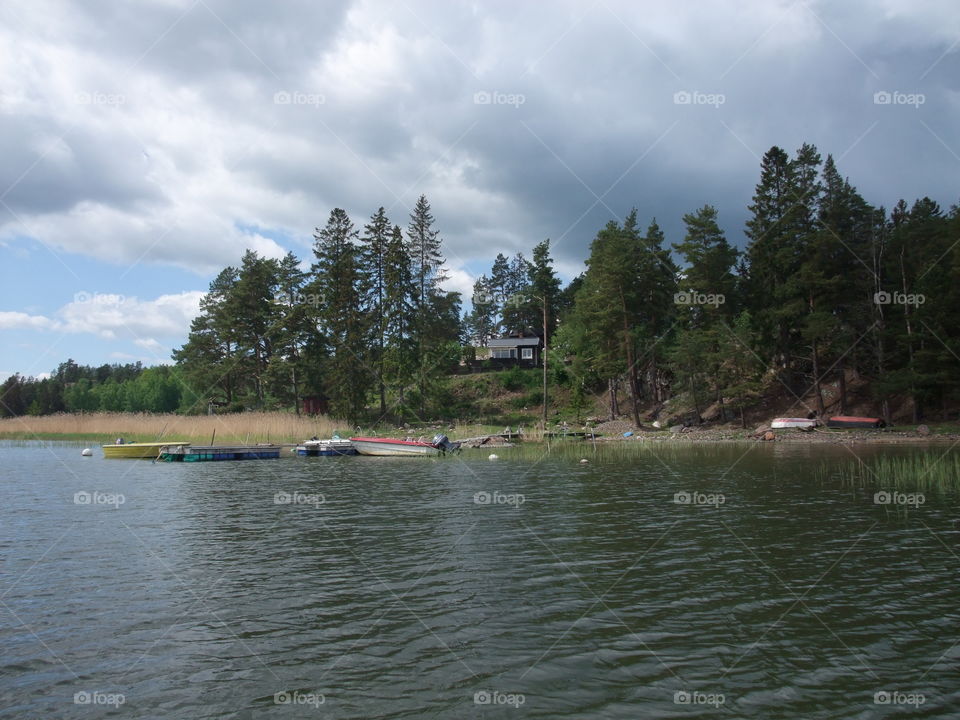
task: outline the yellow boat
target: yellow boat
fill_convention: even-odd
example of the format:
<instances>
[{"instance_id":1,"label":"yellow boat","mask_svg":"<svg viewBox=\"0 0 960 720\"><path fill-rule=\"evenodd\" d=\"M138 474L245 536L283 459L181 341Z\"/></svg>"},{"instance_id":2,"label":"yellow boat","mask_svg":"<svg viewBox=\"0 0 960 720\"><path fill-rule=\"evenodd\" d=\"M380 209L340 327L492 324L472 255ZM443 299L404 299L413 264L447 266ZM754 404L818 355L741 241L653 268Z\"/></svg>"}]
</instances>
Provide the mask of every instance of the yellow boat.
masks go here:
<instances>
[{"instance_id":1,"label":"yellow boat","mask_svg":"<svg viewBox=\"0 0 960 720\"><path fill-rule=\"evenodd\" d=\"M190 442L172 441L164 441L162 442L140 443L141 442L116 444L108 444L102 446L104 457L108 459L113 458L138 459L157 459L161 448L171 445L176 445L189 446Z\"/></svg>"}]
</instances>

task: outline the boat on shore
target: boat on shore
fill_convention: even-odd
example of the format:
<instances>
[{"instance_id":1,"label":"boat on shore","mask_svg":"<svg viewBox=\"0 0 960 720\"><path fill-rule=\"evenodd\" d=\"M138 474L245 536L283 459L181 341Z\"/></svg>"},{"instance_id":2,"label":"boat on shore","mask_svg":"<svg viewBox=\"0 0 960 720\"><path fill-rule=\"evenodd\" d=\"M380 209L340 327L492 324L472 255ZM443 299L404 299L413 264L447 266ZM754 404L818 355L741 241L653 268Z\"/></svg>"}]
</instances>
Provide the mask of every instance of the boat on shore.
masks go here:
<instances>
[{"instance_id":1,"label":"boat on shore","mask_svg":"<svg viewBox=\"0 0 960 720\"><path fill-rule=\"evenodd\" d=\"M300 456L339 456L354 455L358 454L351 440L342 438L320 439L304 441L301 445L296 447L296 454Z\"/></svg>"},{"instance_id":2,"label":"boat on shore","mask_svg":"<svg viewBox=\"0 0 960 720\"><path fill-rule=\"evenodd\" d=\"M833 416L828 419L827 424L828 428L864 428L877 429L885 427L886 423L882 418L853 416Z\"/></svg>"},{"instance_id":3,"label":"boat on shore","mask_svg":"<svg viewBox=\"0 0 960 720\"><path fill-rule=\"evenodd\" d=\"M156 459L162 448L167 446L174 445L188 447L192 444L188 442L165 441L161 442L142 442L107 444L102 446L105 459Z\"/></svg>"},{"instance_id":4,"label":"boat on shore","mask_svg":"<svg viewBox=\"0 0 960 720\"><path fill-rule=\"evenodd\" d=\"M818 421L814 419L802 418L794 418L786 417L784 418L774 418L770 424L771 429L788 429L792 428L803 429L812 429L817 426Z\"/></svg>"},{"instance_id":5,"label":"boat on shore","mask_svg":"<svg viewBox=\"0 0 960 720\"><path fill-rule=\"evenodd\" d=\"M460 442L451 442L446 435L438 434L431 441L421 440L405 440L390 438L366 437L353 437L349 440L359 455L378 456L435 456L459 450Z\"/></svg>"},{"instance_id":6,"label":"boat on shore","mask_svg":"<svg viewBox=\"0 0 960 720\"><path fill-rule=\"evenodd\" d=\"M192 446L188 444L167 444L159 450L158 459L168 462L192 462L272 459L280 458L281 446L267 444L248 446Z\"/></svg>"}]
</instances>

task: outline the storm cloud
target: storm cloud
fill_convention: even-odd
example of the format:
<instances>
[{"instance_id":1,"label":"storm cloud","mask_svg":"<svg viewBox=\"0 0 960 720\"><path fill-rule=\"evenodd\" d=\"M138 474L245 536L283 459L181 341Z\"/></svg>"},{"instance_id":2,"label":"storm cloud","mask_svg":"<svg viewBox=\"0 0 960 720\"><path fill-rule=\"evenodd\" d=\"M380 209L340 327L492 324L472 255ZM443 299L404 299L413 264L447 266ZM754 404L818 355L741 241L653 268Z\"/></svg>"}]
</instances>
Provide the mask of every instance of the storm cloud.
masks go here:
<instances>
[{"instance_id":1,"label":"storm cloud","mask_svg":"<svg viewBox=\"0 0 960 720\"><path fill-rule=\"evenodd\" d=\"M334 207L344 207L360 226L380 204L402 226L419 193L430 198L459 290L498 253L525 252L548 236L565 276L578 272L596 229L636 207L644 224L655 215L672 243L682 239L682 214L710 202L733 243L742 244L742 226L763 153L774 143L792 151L805 140L834 155L840 168L872 203L887 205L926 194L947 205L956 201L960 151L958 132L960 16L950 2L903 0L828 2L509 2L234 2L227 0L157 0L137 3L22 1L0 7L0 150L0 244L38 240L56 252L90 256L118 266L172 264L206 275L237 261L247 246L274 257L290 249L305 257L313 230Z\"/></svg>"}]
</instances>

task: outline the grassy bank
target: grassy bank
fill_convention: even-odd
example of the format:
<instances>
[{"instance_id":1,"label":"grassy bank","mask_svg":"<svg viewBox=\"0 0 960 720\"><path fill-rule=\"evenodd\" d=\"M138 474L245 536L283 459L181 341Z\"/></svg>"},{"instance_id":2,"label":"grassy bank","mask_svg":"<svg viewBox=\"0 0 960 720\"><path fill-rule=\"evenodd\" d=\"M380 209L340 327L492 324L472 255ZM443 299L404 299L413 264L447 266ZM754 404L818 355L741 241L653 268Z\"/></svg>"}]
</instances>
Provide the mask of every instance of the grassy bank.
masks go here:
<instances>
[{"instance_id":1,"label":"grassy bank","mask_svg":"<svg viewBox=\"0 0 960 720\"><path fill-rule=\"evenodd\" d=\"M356 434L367 434L400 437L431 437L438 432L443 432L454 438L478 437L502 432L504 427L477 423L464 424L434 423L418 425L405 430L392 427L362 428L359 432L347 422L324 416L299 416L278 412L264 413L247 412L208 416L187 416L172 414L102 413L78 414L61 414L0 419L0 438L22 440L40 440L89 441L99 443L112 443L119 435L130 441L184 440L197 444L208 444L215 435L215 443L299 442L314 436L329 438L336 432L345 437ZM542 439L542 431L524 428L525 437L532 440Z\"/></svg>"},{"instance_id":2,"label":"grassy bank","mask_svg":"<svg viewBox=\"0 0 960 720\"><path fill-rule=\"evenodd\" d=\"M91 414L60 414L47 416L0 419L0 437L12 439L27 439L90 440L100 443L111 443L120 435L129 441L185 440L198 444L208 444L214 436L217 443L298 442L313 436L330 437L336 430L345 435L353 434L351 426L324 416L300 416L284 413L242 413L207 416L187 416L172 414L95 413Z\"/></svg>"}]
</instances>

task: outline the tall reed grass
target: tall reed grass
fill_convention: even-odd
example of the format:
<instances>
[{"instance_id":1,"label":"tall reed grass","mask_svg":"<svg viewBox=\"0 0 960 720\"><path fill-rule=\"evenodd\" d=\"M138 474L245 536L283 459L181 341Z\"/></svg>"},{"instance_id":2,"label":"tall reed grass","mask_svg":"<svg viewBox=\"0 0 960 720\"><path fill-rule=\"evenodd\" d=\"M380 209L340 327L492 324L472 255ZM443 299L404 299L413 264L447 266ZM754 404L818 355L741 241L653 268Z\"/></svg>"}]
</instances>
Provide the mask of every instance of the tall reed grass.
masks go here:
<instances>
[{"instance_id":1,"label":"tall reed grass","mask_svg":"<svg viewBox=\"0 0 960 720\"><path fill-rule=\"evenodd\" d=\"M172 414L96 413L86 414L60 414L47 416L8 418L0 420L0 437L24 439L48 439L52 437L82 439L94 439L104 442L111 442L120 435L129 441L182 440L200 444L227 442L240 443L273 442L300 442L315 435L322 438L329 438L337 431L345 438L355 433L348 423L323 416L297 416L292 414L247 412L243 413L203 416L187 416Z\"/></svg>"},{"instance_id":2,"label":"tall reed grass","mask_svg":"<svg viewBox=\"0 0 960 720\"><path fill-rule=\"evenodd\" d=\"M547 455L561 459L574 461L584 459L591 461L648 461L652 463L667 463L688 460L714 459L721 461L743 454L742 447L727 444L672 440L622 441L608 441L584 439L545 439L539 442L531 442L529 438L526 442L522 442L512 447L484 446L474 449L464 449L463 453L495 453L504 458L523 460L538 460Z\"/></svg>"},{"instance_id":3,"label":"tall reed grass","mask_svg":"<svg viewBox=\"0 0 960 720\"><path fill-rule=\"evenodd\" d=\"M916 490L960 490L960 451L921 450L904 455L881 455L866 461L857 460L838 466L834 463L820 468L818 476L821 481L839 481L844 484L859 487L902 488Z\"/></svg>"}]
</instances>

